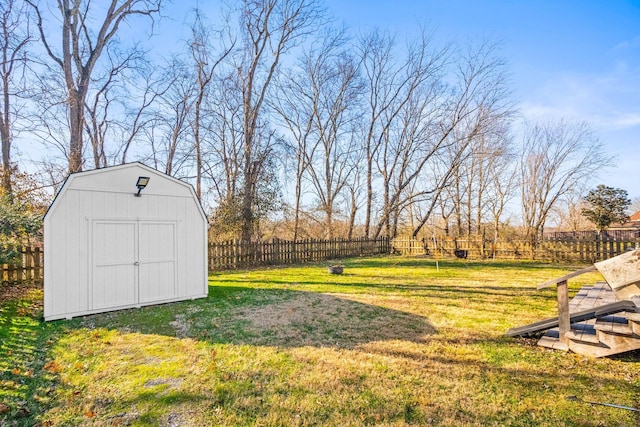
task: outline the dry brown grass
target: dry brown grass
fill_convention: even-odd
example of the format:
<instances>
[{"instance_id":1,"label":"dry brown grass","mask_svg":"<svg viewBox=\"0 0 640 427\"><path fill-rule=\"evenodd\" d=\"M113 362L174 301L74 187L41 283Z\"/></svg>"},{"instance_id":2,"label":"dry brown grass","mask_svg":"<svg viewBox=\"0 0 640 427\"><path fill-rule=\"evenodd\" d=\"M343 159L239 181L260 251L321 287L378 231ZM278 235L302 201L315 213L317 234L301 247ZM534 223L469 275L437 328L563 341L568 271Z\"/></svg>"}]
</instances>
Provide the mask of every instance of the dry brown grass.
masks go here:
<instances>
[{"instance_id":1,"label":"dry brown grass","mask_svg":"<svg viewBox=\"0 0 640 427\"><path fill-rule=\"evenodd\" d=\"M320 294L308 292L299 292L287 300L250 308L243 308L231 311L228 315L234 318L248 322L244 329L249 336L264 337L251 342L255 344L282 345L294 344L298 346L322 346L351 347L371 339L374 330L376 339L380 341L393 340L421 341L435 330L427 321L419 321L408 313L398 310L391 313L384 313L377 305L371 304L373 297L353 296L342 294Z\"/></svg>"}]
</instances>

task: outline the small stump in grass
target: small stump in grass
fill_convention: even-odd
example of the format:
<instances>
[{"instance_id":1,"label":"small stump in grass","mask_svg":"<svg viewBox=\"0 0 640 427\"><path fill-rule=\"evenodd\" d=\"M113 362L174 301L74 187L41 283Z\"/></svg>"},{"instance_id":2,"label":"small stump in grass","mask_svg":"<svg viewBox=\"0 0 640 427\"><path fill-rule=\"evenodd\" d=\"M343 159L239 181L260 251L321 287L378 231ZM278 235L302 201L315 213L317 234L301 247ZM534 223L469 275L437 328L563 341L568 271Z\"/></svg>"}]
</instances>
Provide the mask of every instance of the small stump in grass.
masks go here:
<instances>
[{"instance_id":1,"label":"small stump in grass","mask_svg":"<svg viewBox=\"0 0 640 427\"><path fill-rule=\"evenodd\" d=\"M342 274L344 269L344 267L340 265L334 265L328 267L328 270L330 274Z\"/></svg>"}]
</instances>

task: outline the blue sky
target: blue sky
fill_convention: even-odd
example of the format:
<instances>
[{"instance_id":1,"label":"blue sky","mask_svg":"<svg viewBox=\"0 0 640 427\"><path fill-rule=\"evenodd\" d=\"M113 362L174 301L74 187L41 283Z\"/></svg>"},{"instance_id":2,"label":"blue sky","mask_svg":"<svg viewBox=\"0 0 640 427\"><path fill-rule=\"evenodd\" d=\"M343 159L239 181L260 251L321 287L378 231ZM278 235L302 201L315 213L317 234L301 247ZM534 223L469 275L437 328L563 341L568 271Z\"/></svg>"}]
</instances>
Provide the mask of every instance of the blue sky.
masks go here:
<instances>
[{"instance_id":1,"label":"blue sky","mask_svg":"<svg viewBox=\"0 0 640 427\"><path fill-rule=\"evenodd\" d=\"M476 39L486 39L501 42L502 54L507 61L512 74L514 96L523 117L544 119L566 117L590 122L608 152L617 157L617 166L603 173L591 187L601 183L627 190L631 198L640 197L640 180L636 177L640 169L640 1L608 0L407 0L386 1L326 0L325 4L337 19L357 31L378 26L408 37L424 22L434 29L438 40L463 42Z\"/></svg>"},{"instance_id":2,"label":"blue sky","mask_svg":"<svg viewBox=\"0 0 640 427\"><path fill-rule=\"evenodd\" d=\"M343 23L355 33L378 27L397 34L399 39L413 37L424 24L435 31L436 42L466 42L480 39L499 42L511 73L513 94L523 119L550 119L569 118L589 122L610 155L616 156L617 164L588 185L593 189L600 183L627 190L631 198L640 198L640 181L636 175L640 170L640 0L352 0L323 0L338 24ZM162 20L157 27L162 52L166 54L167 42L177 44L188 36L184 32L180 35L176 27L184 24L189 10L199 4L210 21L220 20L221 0L175 1L165 11L166 20Z\"/></svg>"}]
</instances>

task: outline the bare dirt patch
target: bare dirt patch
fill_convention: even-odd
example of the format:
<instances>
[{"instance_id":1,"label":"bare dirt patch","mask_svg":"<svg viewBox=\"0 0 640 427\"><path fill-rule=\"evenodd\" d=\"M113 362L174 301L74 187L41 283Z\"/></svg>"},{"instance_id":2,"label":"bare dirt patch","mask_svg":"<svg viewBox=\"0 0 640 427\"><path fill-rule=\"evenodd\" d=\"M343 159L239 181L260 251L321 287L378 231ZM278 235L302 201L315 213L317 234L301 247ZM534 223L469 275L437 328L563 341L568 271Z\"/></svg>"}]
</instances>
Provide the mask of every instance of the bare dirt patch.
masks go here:
<instances>
[{"instance_id":1,"label":"bare dirt patch","mask_svg":"<svg viewBox=\"0 0 640 427\"><path fill-rule=\"evenodd\" d=\"M159 378L146 381L143 386L146 387L152 387L160 385L166 385L170 388L178 388L182 383L184 379L176 378Z\"/></svg>"},{"instance_id":2,"label":"bare dirt patch","mask_svg":"<svg viewBox=\"0 0 640 427\"><path fill-rule=\"evenodd\" d=\"M190 329L190 325L186 319L186 316L182 314L175 315L175 320L169 323L174 328L176 333L176 337L181 338L187 337L189 333Z\"/></svg>"},{"instance_id":3,"label":"bare dirt patch","mask_svg":"<svg viewBox=\"0 0 640 427\"><path fill-rule=\"evenodd\" d=\"M247 322L246 330L249 336L256 337L254 343L266 345L299 346L303 345L324 346L332 346L348 348L367 342L385 340L405 340L417 342L424 341L425 336L434 333L434 329L424 317L376 305L371 301L364 302L348 299L343 296L305 292L299 292L290 298L262 306L243 309L233 313L235 318L239 318Z\"/></svg>"}]
</instances>

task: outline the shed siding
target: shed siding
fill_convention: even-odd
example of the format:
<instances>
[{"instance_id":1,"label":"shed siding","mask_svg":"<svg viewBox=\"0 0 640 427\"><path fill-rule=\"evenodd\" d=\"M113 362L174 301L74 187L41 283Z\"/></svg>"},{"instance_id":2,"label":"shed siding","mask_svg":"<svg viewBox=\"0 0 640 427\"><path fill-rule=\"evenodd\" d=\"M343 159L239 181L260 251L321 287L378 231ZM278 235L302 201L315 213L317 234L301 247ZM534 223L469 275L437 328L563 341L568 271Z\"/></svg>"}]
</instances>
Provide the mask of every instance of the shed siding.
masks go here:
<instances>
[{"instance_id":1,"label":"shed siding","mask_svg":"<svg viewBox=\"0 0 640 427\"><path fill-rule=\"evenodd\" d=\"M45 217L45 319L50 320L151 303L207 296L206 219L190 187L156 171L138 164L133 164L71 175ZM146 288L137 287L138 293L133 304L131 291L126 278L134 264L129 260L130 242L121 249L113 240L126 241L131 232L145 241L149 263L136 273L145 277ZM94 261L104 259L117 259L120 254L100 251L114 249L123 255L131 267L102 266L97 268ZM139 198L134 196L137 176L150 176L151 180ZM107 225L119 222L128 226Z\"/></svg>"}]
</instances>

